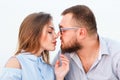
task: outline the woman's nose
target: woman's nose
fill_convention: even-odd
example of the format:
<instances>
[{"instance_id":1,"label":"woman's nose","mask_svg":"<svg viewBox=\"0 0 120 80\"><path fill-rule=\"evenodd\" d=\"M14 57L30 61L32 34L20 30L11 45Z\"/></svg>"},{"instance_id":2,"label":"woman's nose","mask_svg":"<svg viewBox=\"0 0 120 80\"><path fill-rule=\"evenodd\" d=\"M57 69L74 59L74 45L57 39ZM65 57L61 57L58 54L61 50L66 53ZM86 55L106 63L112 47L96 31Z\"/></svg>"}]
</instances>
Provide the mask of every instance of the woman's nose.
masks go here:
<instances>
[{"instance_id":1,"label":"woman's nose","mask_svg":"<svg viewBox=\"0 0 120 80\"><path fill-rule=\"evenodd\" d=\"M58 37L61 35L59 31L57 34Z\"/></svg>"},{"instance_id":2,"label":"woman's nose","mask_svg":"<svg viewBox=\"0 0 120 80\"><path fill-rule=\"evenodd\" d=\"M54 37L56 40L59 36L59 34L57 33L56 34L55 32Z\"/></svg>"}]
</instances>

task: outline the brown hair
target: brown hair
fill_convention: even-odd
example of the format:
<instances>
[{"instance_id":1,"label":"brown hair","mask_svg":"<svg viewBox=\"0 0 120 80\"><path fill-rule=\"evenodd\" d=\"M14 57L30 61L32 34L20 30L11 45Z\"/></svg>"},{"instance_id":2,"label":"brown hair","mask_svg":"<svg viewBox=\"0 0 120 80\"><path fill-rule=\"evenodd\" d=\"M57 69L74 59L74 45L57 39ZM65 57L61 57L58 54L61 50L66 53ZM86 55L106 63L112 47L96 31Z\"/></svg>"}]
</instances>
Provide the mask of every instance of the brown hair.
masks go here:
<instances>
[{"instance_id":1,"label":"brown hair","mask_svg":"<svg viewBox=\"0 0 120 80\"><path fill-rule=\"evenodd\" d=\"M25 52L30 52L34 51L36 53L40 48L39 38L41 37L42 32L45 25L49 23L50 20L52 20L52 18L50 14L42 12L38 13L33 13L27 16L23 21L21 25L19 30L18 41L18 48L16 54L16 55L18 54L23 50L25 50ZM44 51L42 54L44 61L48 63L49 61L49 56L48 51Z\"/></svg>"},{"instance_id":2,"label":"brown hair","mask_svg":"<svg viewBox=\"0 0 120 80\"><path fill-rule=\"evenodd\" d=\"M87 29L89 34L93 34L97 32L97 28L96 25L97 27L95 17L93 13L87 6L83 5L76 5L74 6L73 6L67 9L62 12L62 15L65 15L69 13L72 13L73 16L72 17L79 26L84 25L82 26L86 26L86 30Z\"/></svg>"}]
</instances>

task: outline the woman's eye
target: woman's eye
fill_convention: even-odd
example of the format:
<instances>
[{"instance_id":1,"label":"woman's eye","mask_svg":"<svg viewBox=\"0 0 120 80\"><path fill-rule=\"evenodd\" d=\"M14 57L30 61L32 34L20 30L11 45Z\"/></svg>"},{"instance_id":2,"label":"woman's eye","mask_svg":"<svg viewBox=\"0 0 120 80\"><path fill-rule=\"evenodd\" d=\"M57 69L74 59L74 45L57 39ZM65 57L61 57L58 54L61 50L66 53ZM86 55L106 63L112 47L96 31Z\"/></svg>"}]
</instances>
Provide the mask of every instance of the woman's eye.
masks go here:
<instances>
[{"instance_id":1,"label":"woman's eye","mask_svg":"<svg viewBox=\"0 0 120 80\"><path fill-rule=\"evenodd\" d=\"M48 31L49 34L52 34L52 31Z\"/></svg>"}]
</instances>

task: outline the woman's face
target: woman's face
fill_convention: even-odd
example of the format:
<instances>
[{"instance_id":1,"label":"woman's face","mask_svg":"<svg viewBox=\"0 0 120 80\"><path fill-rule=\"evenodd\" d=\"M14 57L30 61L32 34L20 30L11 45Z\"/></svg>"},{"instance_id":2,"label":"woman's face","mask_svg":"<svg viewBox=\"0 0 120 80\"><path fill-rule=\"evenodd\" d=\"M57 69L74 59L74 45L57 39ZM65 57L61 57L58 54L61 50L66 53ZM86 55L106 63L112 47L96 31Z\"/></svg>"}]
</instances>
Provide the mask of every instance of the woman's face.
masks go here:
<instances>
[{"instance_id":1,"label":"woman's face","mask_svg":"<svg viewBox=\"0 0 120 80\"><path fill-rule=\"evenodd\" d=\"M54 27L52 21L50 21L49 24L48 24L44 26L42 34L40 40L40 44L42 49L45 50L51 51L55 50L56 42L56 38L57 40L58 36L55 32Z\"/></svg>"}]
</instances>

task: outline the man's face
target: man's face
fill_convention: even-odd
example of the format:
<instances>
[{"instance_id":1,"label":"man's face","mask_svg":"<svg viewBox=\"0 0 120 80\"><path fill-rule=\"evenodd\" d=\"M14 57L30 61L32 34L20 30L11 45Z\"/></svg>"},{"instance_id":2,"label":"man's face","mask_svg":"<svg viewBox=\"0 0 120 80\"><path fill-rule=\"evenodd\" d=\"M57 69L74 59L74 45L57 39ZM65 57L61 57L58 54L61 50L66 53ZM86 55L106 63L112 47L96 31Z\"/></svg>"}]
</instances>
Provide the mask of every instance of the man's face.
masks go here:
<instances>
[{"instance_id":1,"label":"man's face","mask_svg":"<svg viewBox=\"0 0 120 80\"><path fill-rule=\"evenodd\" d=\"M60 37L61 41L61 48L63 53L67 52L72 53L70 52L74 52L80 49L81 47L77 39L77 36L76 36L78 28L76 26L75 28L74 22L72 18L72 14L68 14L64 15L61 21L59 26L60 30L60 35L61 33Z\"/></svg>"}]
</instances>

